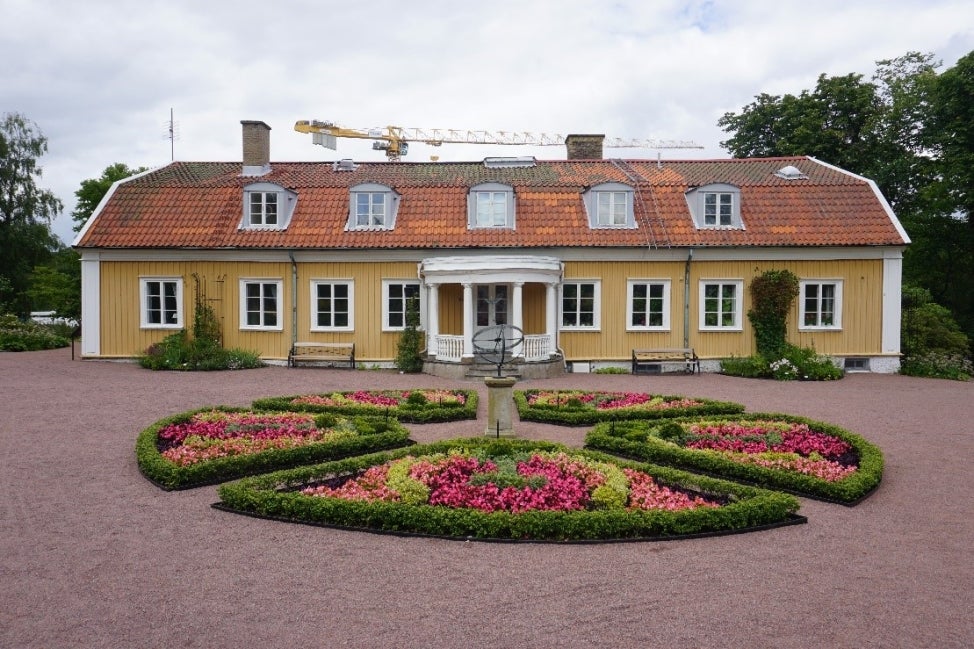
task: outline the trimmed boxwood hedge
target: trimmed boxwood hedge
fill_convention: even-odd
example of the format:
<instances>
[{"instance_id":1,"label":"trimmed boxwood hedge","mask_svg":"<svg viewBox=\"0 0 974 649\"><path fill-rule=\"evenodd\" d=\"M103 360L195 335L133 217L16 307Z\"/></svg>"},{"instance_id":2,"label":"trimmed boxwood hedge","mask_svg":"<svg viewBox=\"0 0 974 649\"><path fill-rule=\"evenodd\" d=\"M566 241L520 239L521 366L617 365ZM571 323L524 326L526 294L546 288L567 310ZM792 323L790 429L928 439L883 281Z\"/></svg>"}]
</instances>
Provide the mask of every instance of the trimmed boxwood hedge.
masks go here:
<instances>
[{"instance_id":1,"label":"trimmed boxwood hedge","mask_svg":"<svg viewBox=\"0 0 974 649\"><path fill-rule=\"evenodd\" d=\"M528 397L535 392L550 392L550 390L515 390L513 394L515 403L522 421L532 421L557 425L586 426L606 421L649 420L741 413L746 409L742 404L693 397L694 401L699 401L702 405L677 408L670 408L655 410L637 407L618 408L602 410L586 405L528 405ZM667 401L679 400L687 397L677 395L656 395Z\"/></svg>"},{"instance_id":2,"label":"trimmed boxwood hedge","mask_svg":"<svg viewBox=\"0 0 974 649\"><path fill-rule=\"evenodd\" d=\"M559 444L535 441L470 438L433 443L268 474L220 485L220 508L240 513L290 521L388 533L417 534L466 539L570 541L661 539L692 535L715 534L804 521L795 515L800 503L793 496L688 473L679 470L627 461L602 453L572 449ZM517 514L387 502L367 502L303 495L297 490L310 483L337 476L354 475L370 467L404 456L447 452L453 449L483 449L493 457L531 450L561 451L648 472L664 484L730 498L730 502L722 507L676 511L629 511L622 509L568 512L537 511Z\"/></svg>"},{"instance_id":3,"label":"trimmed boxwood hedge","mask_svg":"<svg viewBox=\"0 0 974 649\"><path fill-rule=\"evenodd\" d=\"M813 430L840 438L852 446L859 458L857 471L837 482L830 482L811 476L734 462L718 451L687 449L657 437L659 430L670 422L626 422L597 424L586 436L585 448L602 450L617 455L704 473L730 480L737 480L764 488L784 490L795 494L853 506L872 492L881 482L884 464L881 450L863 438L837 426L800 417L776 413L751 413L744 415L729 417L705 418L709 421L742 421L767 420L806 424ZM672 423L691 423L701 418L674 419Z\"/></svg>"},{"instance_id":4,"label":"trimmed boxwood hedge","mask_svg":"<svg viewBox=\"0 0 974 649\"><path fill-rule=\"evenodd\" d=\"M354 404L335 406L315 404L294 404L290 401L309 394L262 398L256 400L251 404L254 409L265 410L320 413L327 412L354 415L364 415L392 417L404 422L423 424L473 419L477 418L478 394L475 390L451 390L465 395L465 403L445 404L429 402L419 404L405 403L401 406L376 406L365 404ZM324 397L335 393L331 392L314 395ZM420 389L396 391L397 392L413 392ZM339 393L352 395L353 391Z\"/></svg>"},{"instance_id":5,"label":"trimmed boxwood hedge","mask_svg":"<svg viewBox=\"0 0 974 649\"><path fill-rule=\"evenodd\" d=\"M374 417L347 417L359 433L356 437L312 444L289 449L273 449L254 454L223 457L186 466L178 466L161 455L158 442L158 432L167 425L187 422L194 414L216 410L227 412L246 412L251 409L219 406L202 408L177 414L157 421L142 431L136 440L136 455L138 466L143 475L163 489L174 490L216 484L245 476L315 463L392 448L410 445L409 431L396 420ZM320 428L334 426L340 417L332 414L320 414L315 419L316 425Z\"/></svg>"}]
</instances>

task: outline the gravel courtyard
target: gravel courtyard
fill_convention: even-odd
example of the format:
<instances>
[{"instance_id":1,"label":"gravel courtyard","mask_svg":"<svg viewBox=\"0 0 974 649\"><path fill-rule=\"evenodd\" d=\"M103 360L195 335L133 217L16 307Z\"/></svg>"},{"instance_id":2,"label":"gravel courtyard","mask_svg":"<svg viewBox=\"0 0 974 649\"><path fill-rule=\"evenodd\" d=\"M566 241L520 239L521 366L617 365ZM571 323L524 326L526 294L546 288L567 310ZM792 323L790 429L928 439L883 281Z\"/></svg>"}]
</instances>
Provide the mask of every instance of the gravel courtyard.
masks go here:
<instances>
[{"instance_id":1,"label":"gravel courtyard","mask_svg":"<svg viewBox=\"0 0 974 649\"><path fill-rule=\"evenodd\" d=\"M861 434L881 448L887 461L883 483L869 499L853 508L801 499L809 523L756 533L682 541L560 545L480 543L367 534L259 520L214 510L215 487L165 493L141 477L134 460L134 439L143 428L166 415L206 405L247 405L257 397L357 388L458 387L481 390L479 421L409 427L418 442L484 434L487 396L482 384L379 371L268 368L222 373L151 373L134 364L71 360L70 349L0 354L0 648L331 647L777 647L974 647L974 501L970 490L974 455L974 383L855 374L833 383L782 383L711 375L647 377L577 374L549 380L524 381L516 386L645 391L739 401L751 411L782 412L828 421ZM515 422L518 436L581 445L586 430Z\"/></svg>"}]
</instances>

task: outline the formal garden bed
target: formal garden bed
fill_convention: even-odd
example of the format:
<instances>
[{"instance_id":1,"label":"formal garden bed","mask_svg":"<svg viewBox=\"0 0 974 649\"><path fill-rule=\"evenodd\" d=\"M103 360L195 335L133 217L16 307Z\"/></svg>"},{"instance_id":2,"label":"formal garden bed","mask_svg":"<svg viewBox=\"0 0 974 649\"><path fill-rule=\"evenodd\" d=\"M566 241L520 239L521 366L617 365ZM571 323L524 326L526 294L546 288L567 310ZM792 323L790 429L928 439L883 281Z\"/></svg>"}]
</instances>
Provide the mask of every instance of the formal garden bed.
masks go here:
<instances>
[{"instance_id":1,"label":"formal garden bed","mask_svg":"<svg viewBox=\"0 0 974 649\"><path fill-rule=\"evenodd\" d=\"M514 390L514 398L521 420L563 425L583 426L606 421L672 418L702 415L714 415L740 413L746 410L742 404L672 395L656 395L638 392L613 392L570 390Z\"/></svg>"},{"instance_id":2,"label":"formal garden bed","mask_svg":"<svg viewBox=\"0 0 974 649\"><path fill-rule=\"evenodd\" d=\"M487 540L576 541L664 539L737 532L805 521L796 514L799 503L793 496L712 478L546 442L466 438L409 447L252 477L220 486L218 508L246 514L289 521L389 533Z\"/></svg>"},{"instance_id":3,"label":"formal garden bed","mask_svg":"<svg viewBox=\"0 0 974 649\"><path fill-rule=\"evenodd\" d=\"M586 436L585 447L641 460L658 463L847 505L856 504L880 484L883 470L883 456L879 449L861 437L834 425L782 414L749 414L727 417L683 419L656 422L632 421L600 423Z\"/></svg>"},{"instance_id":4,"label":"formal garden bed","mask_svg":"<svg viewBox=\"0 0 974 649\"><path fill-rule=\"evenodd\" d=\"M141 432L136 442L136 455L139 468L146 477L164 489L181 489L219 483L244 476L366 453L411 444L408 432L397 420L383 417L343 416L329 414L257 412L244 408L212 407L177 414L158 421Z\"/></svg>"},{"instance_id":5,"label":"formal garden bed","mask_svg":"<svg viewBox=\"0 0 974 649\"><path fill-rule=\"evenodd\" d=\"M430 389L417 389L408 390L359 390L263 398L254 401L252 405L255 409L266 410L320 413L325 412L392 417L408 423L429 423L477 419L478 393L474 390Z\"/></svg>"}]
</instances>

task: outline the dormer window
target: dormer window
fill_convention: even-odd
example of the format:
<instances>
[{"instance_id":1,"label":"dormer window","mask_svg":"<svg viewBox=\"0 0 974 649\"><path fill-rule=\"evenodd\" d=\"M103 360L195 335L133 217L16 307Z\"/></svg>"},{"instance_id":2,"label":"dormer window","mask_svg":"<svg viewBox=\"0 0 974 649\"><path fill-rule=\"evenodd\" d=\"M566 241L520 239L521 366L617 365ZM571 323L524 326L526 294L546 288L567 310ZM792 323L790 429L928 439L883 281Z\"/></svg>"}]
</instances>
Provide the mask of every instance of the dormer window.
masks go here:
<instances>
[{"instance_id":1,"label":"dormer window","mask_svg":"<svg viewBox=\"0 0 974 649\"><path fill-rule=\"evenodd\" d=\"M583 199L591 228L636 228L633 207L633 188L627 185L619 183L604 183L592 187L583 195Z\"/></svg>"},{"instance_id":2,"label":"dormer window","mask_svg":"<svg viewBox=\"0 0 974 649\"><path fill-rule=\"evenodd\" d=\"M717 183L689 190L686 194L686 200L696 227L700 229L744 229L741 213L740 190L737 186L721 183Z\"/></svg>"},{"instance_id":3,"label":"dormer window","mask_svg":"<svg viewBox=\"0 0 974 649\"><path fill-rule=\"evenodd\" d=\"M240 229L279 230L286 229L296 204L297 194L273 183L255 183L244 187L244 212Z\"/></svg>"},{"instance_id":4,"label":"dormer window","mask_svg":"<svg viewBox=\"0 0 974 649\"><path fill-rule=\"evenodd\" d=\"M468 225L469 229L490 228L504 228L513 229L515 224L514 215L514 192L511 186L495 183L485 183L471 188L468 197Z\"/></svg>"},{"instance_id":5,"label":"dormer window","mask_svg":"<svg viewBox=\"0 0 974 649\"><path fill-rule=\"evenodd\" d=\"M351 187L350 192L350 209L347 230L390 230L394 228L400 196L389 186L373 183L364 183Z\"/></svg>"}]
</instances>

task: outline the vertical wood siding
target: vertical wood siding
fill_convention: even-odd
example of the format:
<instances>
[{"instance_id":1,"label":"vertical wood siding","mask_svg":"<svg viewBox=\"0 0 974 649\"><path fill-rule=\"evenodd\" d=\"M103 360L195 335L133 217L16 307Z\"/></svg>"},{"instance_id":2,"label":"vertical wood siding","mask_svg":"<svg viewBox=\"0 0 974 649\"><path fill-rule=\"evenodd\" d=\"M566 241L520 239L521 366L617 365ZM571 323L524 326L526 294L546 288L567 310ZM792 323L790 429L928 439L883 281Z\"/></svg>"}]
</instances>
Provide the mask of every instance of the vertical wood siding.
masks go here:
<instances>
[{"instance_id":1,"label":"vertical wood siding","mask_svg":"<svg viewBox=\"0 0 974 649\"><path fill-rule=\"evenodd\" d=\"M105 262L100 267L102 357L133 357L174 331L140 328L139 277L182 277L184 326L192 329L196 273L203 283L205 295L223 325L224 346L254 350L267 360L286 359L292 336L292 269L290 263L226 262ZM788 269L803 279L841 279L843 284L842 331L799 332L797 299L789 318L788 340L830 355L881 354L883 260L839 260L831 261L758 262L736 261L712 262L695 261L691 264L689 343L703 359L753 354L755 337L745 314L750 307L750 280L768 269ZM564 331L559 341L569 360L628 360L632 348L681 347L684 343L684 262L618 262L566 262L565 279L600 280L601 292L601 325L598 331ZM364 361L388 361L395 358L399 332L382 332L382 279L404 280L416 278L416 262L357 263L349 262L299 263L297 281L297 338L303 341L356 342L356 357ZM698 330L699 283L702 278L744 280L743 330L739 332L702 332ZM664 332L626 332L627 279L665 279L670 281L670 329ZM311 332L311 306L310 283L313 279L346 279L354 281L354 332ZM282 281L283 316L280 331L243 331L239 330L240 278L259 278ZM462 334L462 288L458 285L442 285L439 294L439 332L446 334ZM541 284L524 285L524 328L527 333L544 333L546 288Z\"/></svg>"}]
</instances>

